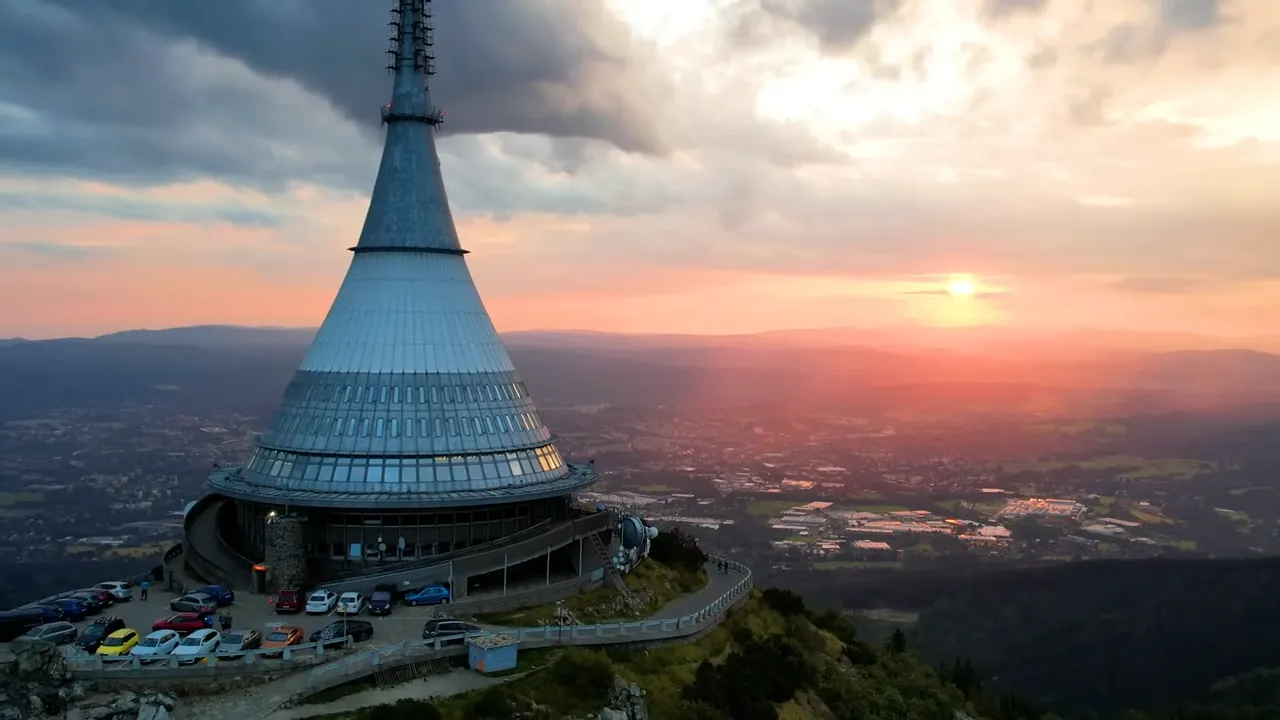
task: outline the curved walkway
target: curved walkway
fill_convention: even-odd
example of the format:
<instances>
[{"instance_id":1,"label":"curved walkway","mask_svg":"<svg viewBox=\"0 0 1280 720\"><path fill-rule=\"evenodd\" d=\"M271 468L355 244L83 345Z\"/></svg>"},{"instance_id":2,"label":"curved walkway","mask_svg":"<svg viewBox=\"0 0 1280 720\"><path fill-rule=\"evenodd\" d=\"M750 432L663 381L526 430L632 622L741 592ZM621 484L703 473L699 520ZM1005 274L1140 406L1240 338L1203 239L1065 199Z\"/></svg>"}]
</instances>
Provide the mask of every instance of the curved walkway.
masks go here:
<instances>
[{"instance_id":1,"label":"curved walkway","mask_svg":"<svg viewBox=\"0 0 1280 720\"><path fill-rule=\"evenodd\" d=\"M753 587L750 569L730 561L730 571L722 576L713 562L707 565L710 581L701 591L673 600L645 620L583 626L502 628L504 632L518 635L521 647L527 649L560 645L609 645L658 643L697 636L718 625L727 611L745 598ZM285 703L395 667L438 658L465 655L466 649L459 646L443 648L429 642L417 641L376 649L319 666L271 682L241 690L233 696L214 699L197 707L181 708L175 716L178 720L220 720L231 717L247 720L268 717Z\"/></svg>"}]
</instances>

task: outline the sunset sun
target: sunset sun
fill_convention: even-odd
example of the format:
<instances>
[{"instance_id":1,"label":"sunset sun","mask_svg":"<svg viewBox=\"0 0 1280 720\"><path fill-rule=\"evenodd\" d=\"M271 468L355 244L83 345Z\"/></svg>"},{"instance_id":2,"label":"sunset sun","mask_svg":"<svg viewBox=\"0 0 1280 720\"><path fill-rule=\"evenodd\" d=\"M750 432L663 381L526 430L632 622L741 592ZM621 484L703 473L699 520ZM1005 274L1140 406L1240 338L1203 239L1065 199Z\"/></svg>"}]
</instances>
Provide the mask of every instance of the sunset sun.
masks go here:
<instances>
[{"instance_id":1,"label":"sunset sun","mask_svg":"<svg viewBox=\"0 0 1280 720\"><path fill-rule=\"evenodd\" d=\"M947 281L945 288L948 294L954 297L970 297L974 295L976 291L976 283L973 277L968 275L952 275Z\"/></svg>"}]
</instances>

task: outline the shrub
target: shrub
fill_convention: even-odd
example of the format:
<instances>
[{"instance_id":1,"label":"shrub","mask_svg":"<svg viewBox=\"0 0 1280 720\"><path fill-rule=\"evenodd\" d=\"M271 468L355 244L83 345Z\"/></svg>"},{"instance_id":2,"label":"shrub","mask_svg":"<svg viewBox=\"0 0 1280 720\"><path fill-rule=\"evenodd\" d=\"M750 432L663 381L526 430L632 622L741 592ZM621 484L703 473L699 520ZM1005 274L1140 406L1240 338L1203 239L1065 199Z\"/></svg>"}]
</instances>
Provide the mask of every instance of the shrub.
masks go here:
<instances>
[{"instance_id":1,"label":"shrub","mask_svg":"<svg viewBox=\"0 0 1280 720\"><path fill-rule=\"evenodd\" d=\"M392 704L381 705L361 710L357 715L358 720L441 720L442 716L438 708L430 701L415 699L402 699ZM508 716L499 716L503 718Z\"/></svg>"},{"instance_id":2,"label":"shrub","mask_svg":"<svg viewBox=\"0 0 1280 720\"><path fill-rule=\"evenodd\" d=\"M579 696L583 699L605 701L613 687L615 672L611 661L605 654L581 648L568 648L552 663L549 670L556 685Z\"/></svg>"},{"instance_id":3,"label":"shrub","mask_svg":"<svg viewBox=\"0 0 1280 720\"><path fill-rule=\"evenodd\" d=\"M806 614L807 610L803 600L798 594L788 590L771 587L765 589L762 593L761 598L764 603L782 615L786 617Z\"/></svg>"},{"instance_id":4,"label":"shrub","mask_svg":"<svg viewBox=\"0 0 1280 720\"><path fill-rule=\"evenodd\" d=\"M707 556L701 549L693 536L679 528L675 528L669 531L659 533L651 542L649 557L656 561L678 569L695 573L701 570L707 561Z\"/></svg>"}]
</instances>

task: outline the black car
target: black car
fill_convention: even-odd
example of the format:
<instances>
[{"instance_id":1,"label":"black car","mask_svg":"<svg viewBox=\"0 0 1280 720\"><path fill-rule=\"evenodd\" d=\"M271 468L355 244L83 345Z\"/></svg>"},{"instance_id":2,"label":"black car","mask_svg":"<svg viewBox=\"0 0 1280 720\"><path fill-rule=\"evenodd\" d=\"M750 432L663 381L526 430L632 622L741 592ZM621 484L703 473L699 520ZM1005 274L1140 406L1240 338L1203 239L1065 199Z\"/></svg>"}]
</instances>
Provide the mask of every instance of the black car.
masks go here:
<instances>
[{"instance_id":1,"label":"black car","mask_svg":"<svg viewBox=\"0 0 1280 720\"><path fill-rule=\"evenodd\" d=\"M63 621L67 619L66 613L62 608L55 604L50 603L32 606L41 611L44 623L53 623Z\"/></svg>"},{"instance_id":2,"label":"black car","mask_svg":"<svg viewBox=\"0 0 1280 720\"><path fill-rule=\"evenodd\" d=\"M441 639L440 645L462 644L467 633L479 632L481 628L456 619L442 618L433 618L424 625L422 636L424 640Z\"/></svg>"},{"instance_id":3,"label":"black car","mask_svg":"<svg viewBox=\"0 0 1280 720\"><path fill-rule=\"evenodd\" d=\"M367 640L373 636L374 632L373 624L367 621L361 620L348 619L333 622L321 629L314 632L310 635L309 642L314 643L323 643L325 646L343 644L346 638L350 637L356 641Z\"/></svg>"},{"instance_id":4,"label":"black car","mask_svg":"<svg viewBox=\"0 0 1280 720\"><path fill-rule=\"evenodd\" d=\"M95 615L99 613L110 605L99 594L95 593L77 592L67 597L83 602L86 606L85 615Z\"/></svg>"},{"instance_id":5,"label":"black car","mask_svg":"<svg viewBox=\"0 0 1280 720\"><path fill-rule=\"evenodd\" d=\"M118 630L125 629L125 624L123 620L117 617L105 616L96 619L93 623L89 624L76 640L74 645L90 653L94 653L105 639L112 633Z\"/></svg>"},{"instance_id":6,"label":"black car","mask_svg":"<svg viewBox=\"0 0 1280 720\"><path fill-rule=\"evenodd\" d=\"M370 597L368 611L370 615L377 616L385 616L391 614L394 604L396 588L393 584L379 584L375 588Z\"/></svg>"},{"instance_id":7,"label":"black car","mask_svg":"<svg viewBox=\"0 0 1280 720\"><path fill-rule=\"evenodd\" d=\"M27 608L0 612L0 642L9 642L25 634L31 629L44 623L42 612L36 608Z\"/></svg>"}]
</instances>

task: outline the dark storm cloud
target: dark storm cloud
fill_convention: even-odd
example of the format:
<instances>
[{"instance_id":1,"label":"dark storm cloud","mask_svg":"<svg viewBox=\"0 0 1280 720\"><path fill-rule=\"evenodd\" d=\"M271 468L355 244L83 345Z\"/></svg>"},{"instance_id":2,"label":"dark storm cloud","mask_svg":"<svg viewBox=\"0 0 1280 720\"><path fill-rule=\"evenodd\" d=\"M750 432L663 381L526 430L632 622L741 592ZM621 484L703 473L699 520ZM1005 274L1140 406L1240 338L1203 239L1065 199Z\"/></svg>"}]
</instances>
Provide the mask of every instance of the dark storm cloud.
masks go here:
<instances>
[{"instance_id":1,"label":"dark storm cloud","mask_svg":"<svg viewBox=\"0 0 1280 720\"><path fill-rule=\"evenodd\" d=\"M106 4L52 0L7 0L0 4L0 160L18 167L49 166L116 178L183 177L205 173L267 179L274 172L316 171L324 177L350 175L352 160L320 146L309 150L319 157L276 157L281 142L290 140L307 109L294 96L263 100L264 85L249 89L224 77L208 78L200 93L173 48L190 39L211 53L239 60L259 74L290 80L328 99L339 112L375 128L390 85L379 69L385 64L390 0L223 0L214 3L161 0L115 0ZM600 0L486 0L482 2L439 2L435 10L440 74L433 78L434 98L448 110L447 132L505 131L603 139L629 151L658 151L662 144L645 108L651 99L632 95L633 64L614 48L627 47L625 30L599 7ZM5 103L39 112L38 122L15 129L4 115ZM200 138L189 136L196 121L206 127Z\"/></svg>"},{"instance_id":2,"label":"dark storm cloud","mask_svg":"<svg viewBox=\"0 0 1280 720\"><path fill-rule=\"evenodd\" d=\"M876 22L895 11L901 4L901 0L759 0L761 9L771 15L793 21L815 35L819 40L824 50L838 53L855 45Z\"/></svg>"},{"instance_id":3,"label":"dark storm cloud","mask_svg":"<svg viewBox=\"0 0 1280 720\"><path fill-rule=\"evenodd\" d=\"M1220 4L1220 0L1153 0L1159 3L1162 18L1169 27L1176 30L1185 30L1192 31L1210 28L1217 25L1223 21Z\"/></svg>"}]
</instances>

